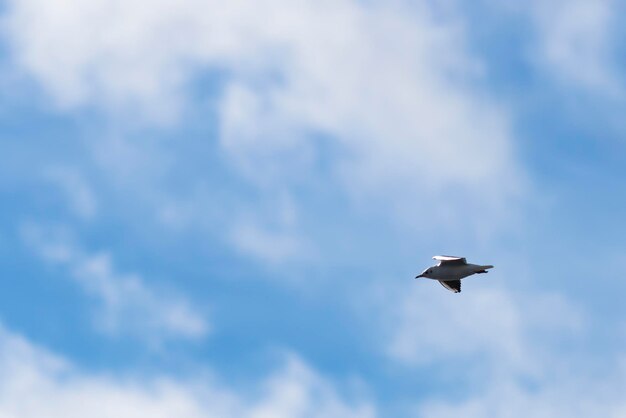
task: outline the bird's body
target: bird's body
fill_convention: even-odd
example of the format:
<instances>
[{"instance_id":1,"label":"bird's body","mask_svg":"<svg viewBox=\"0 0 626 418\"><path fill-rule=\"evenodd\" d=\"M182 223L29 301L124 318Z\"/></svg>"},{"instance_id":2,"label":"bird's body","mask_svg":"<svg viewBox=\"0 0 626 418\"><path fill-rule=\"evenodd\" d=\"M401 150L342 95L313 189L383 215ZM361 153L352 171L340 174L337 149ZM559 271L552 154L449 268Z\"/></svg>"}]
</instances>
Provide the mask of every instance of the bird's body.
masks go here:
<instances>
[{"instance_id":1,"label":"bird's body","mask_svg":"<svg viewBox=\"0 0 626 418\"><path fill-rule=\"evenodd\" d=\"M457 293L461 292L461 285L460 280L474 274L487 273L487 270L494 267L491 265L484 265L468 264L464 258L451 256L436 256L432 258L440 262L438 265L428 268L421 274L415 277L417 278L421 277L439 281L447 289Z\"/></svg>"}]
</instances>

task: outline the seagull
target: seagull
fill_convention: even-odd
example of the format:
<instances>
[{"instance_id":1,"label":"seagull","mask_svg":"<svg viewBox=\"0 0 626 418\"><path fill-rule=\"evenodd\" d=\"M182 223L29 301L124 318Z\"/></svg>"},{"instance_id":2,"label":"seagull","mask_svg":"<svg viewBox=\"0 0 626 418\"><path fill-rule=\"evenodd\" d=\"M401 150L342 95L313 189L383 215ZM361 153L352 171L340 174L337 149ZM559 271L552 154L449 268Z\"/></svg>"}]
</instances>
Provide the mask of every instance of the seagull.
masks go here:
<instances>
[{"instance_id":1,"label":"seagull","mask_svg":"<svg viewBox=\"0 0 626 418\"><path fill-rule=\"evenodd\" d=\"M461 293L461 279L469 276L475 274L487 273L487 270L494 267L491 265L483 265L467 264L465 257L447 256L441 256L434 256L433 259L439 261L437 265L426 269L419 275L415 278L427 278L437 280L447 289L455 293Z\"/></svg>"}]
</instances>

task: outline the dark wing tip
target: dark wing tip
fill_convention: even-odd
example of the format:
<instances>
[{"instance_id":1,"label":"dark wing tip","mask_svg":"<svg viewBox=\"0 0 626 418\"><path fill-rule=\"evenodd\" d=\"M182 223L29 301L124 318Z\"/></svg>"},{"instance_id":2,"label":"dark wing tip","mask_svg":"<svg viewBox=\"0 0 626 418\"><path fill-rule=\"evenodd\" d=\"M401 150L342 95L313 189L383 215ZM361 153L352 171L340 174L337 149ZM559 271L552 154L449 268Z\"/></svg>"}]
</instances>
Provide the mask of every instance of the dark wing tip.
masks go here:
<instances>
[{"instance_id":1,"label":"dark wing tip","mask_svg":"<svg viewBox=\"0 0 626 418\"><path fill-rule=\"evenodd\" d=\"M443 281L438 281L441 283L443 287L455 293L460 293L461 291L461 280Z\"/></svg>"}]
</instances>

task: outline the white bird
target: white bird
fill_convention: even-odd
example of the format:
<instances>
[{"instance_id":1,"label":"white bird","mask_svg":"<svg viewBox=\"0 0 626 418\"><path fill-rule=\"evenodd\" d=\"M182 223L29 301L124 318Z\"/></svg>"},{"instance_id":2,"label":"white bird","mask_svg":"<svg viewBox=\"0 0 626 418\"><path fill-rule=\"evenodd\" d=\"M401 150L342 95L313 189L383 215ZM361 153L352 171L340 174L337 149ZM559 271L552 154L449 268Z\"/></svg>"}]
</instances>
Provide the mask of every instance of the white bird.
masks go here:
<instances>
[{"instance_id":1,"label":"white bird","mask_svg":"<svg viewBox=\"0 0 626 418\"><path fill-rule=\"evenodd\" d=\"M425 270L419 275L415 279L422 277L437 280L447 289L455 293L461 292L461 279L469 276L475 274L487 273L487 270L494 267L491 265L482 265L468 264L465 258L452 256L435 256L432 258L440 263Z\"/></svg>"}]
</instances>

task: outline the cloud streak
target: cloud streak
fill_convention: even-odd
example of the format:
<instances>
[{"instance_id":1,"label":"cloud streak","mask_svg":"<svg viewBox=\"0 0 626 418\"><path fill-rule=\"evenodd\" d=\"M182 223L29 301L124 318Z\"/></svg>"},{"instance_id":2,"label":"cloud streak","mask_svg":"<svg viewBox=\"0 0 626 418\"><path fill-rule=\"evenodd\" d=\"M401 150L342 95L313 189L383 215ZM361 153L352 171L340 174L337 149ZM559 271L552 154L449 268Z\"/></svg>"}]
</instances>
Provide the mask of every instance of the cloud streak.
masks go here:
<instances>
[{"instance_id":1,"label":"cloud streak","mask_svg":"<svg viewBox=\"0 0 626 418\"><path fill-rule=\"evenodd\" d=\"M67 418L90 417L151 418L169 417L194 418L319 418L325 417L342 418L373 418L377 415L374 407L367 402L361 401L352 402L342 398L328 381L295 356L287 355L281 367L265 379L253 383L254 391L235 391L205 376L195 376L188 380L172 378L167 376L137 377L91 374L81 370L67 361L17 335L2 328L0 332L0 416Z\"/></svg>"},{"instance_id":2,"label":"cloud streak","mask_svg":"<svg viewBox=\"0 0 626 418\"><path fill-rule=\"evenodd\" d=\"M400 224L422 228L432 224L416 221L415 212L464 228L488 228L502 213L511 213L510 203L525 192L525 175L515 155L515 145L507 112L473 86L482 79L481 62L471 56L465 43L463 23L454 13L436 15L428 4L403 4L383 5L346 0L335 2L264 0L260 2L234 1L229 3L167 0L129 2L102 0L86 3L76 0L54 7L41 0L10 2L7 15L8 38L16 65L36 80L63 109L93 107L112 113L142 115L149 125L179 121L187 106L197 106L188 91L201 74L220 74L214 108L219 127L219 145L240 174L264 190L290 190L315 183L323 160L326 174L359 204L376 201L385 213L391 212ZM475 221L454 224L469 207L477 214Z\"/></svg>"},{"instance_id":3,"label":"cloud streak","mask_svg":"<svg viewBox=\"0 0 626 418\"><path fill-rule=\"evenodd\" d=\"M413 286L411 291L393 296L386 293L382 318L387 318L384 327L389 333L385 349L392 360L416 367L435 364L464 364L467 369L478 368L497 374L501 373L537 377L543 374L544 366L552 360L553 353L550 348L533 344L539 339L558 345L559 341L579 337L584 328L583 315L569 301L558 295L540 294L516 294L500 288L483 289L471 288L471 295L463 298L452 298L436 282Z\"/></svg>"},{"instance_id":4,"label":"cloud streak","mask_svg":"<svg viewBox=\"0 0 626 418\"><path fill-rule=\"evenodd\" d=\"M615 25L614 17L617 6L613 0L601 0L592 2L581 1L565 2L559 1L533 2L530 8L531 17L537 29L538 40L536 50L538 64L549 72L558 82L574 86L612 98L622 99L624 95L623 81L619 76L615 62L613 36Z\"/></svg>"},{"instance_id":5,"label":"cloud streak","mask_svg":"<svg viewBox=\"0 0 626 418\"><path fill-rule=\"evenodd\" d=\"M512 291L500 287L482 288L477 282L465 296L455 297L436 284L428 282L408 292L401 290L394 292L390 286L376 287L372 293L374 304L367 304L371 316L371 306L378 306L378 331L375 339L382 342L380 348L392 363L418 374L430 369L437 372L427 374L435 386L451 387L433 397L426 397L415 402L407 412L407 416L426 416L435 418L492 416L513 418L527 416L564 416L583 417L595 414L606 416L622 416L626 406L616 392L626 377L623 356L609 353L605 357L595 357L584 349L584 342L590 337L589 314L560 294Z\"/></svg>"},{"instance_id":6,"label":"cloud streak","mask_svg":"<svg viewBox=\"0 0 626 418\"><path fill-rule=\"evenodd\" d=\"M95 314L95 322L101 330L111 335L130 333L152 341L158 341L169 338L190 338L195 339L203 337L210 331L210 327L201 309L194 306L185 298L149 286L141 276L117 271L109 253L102 253L89 254L72 244L70 232L63 228L48 228L32 223L23 225L21 232L24 240L43 261L62 268L69 277L88 295L99 303L100 309Z\"/></svg>"}]
</instances>

